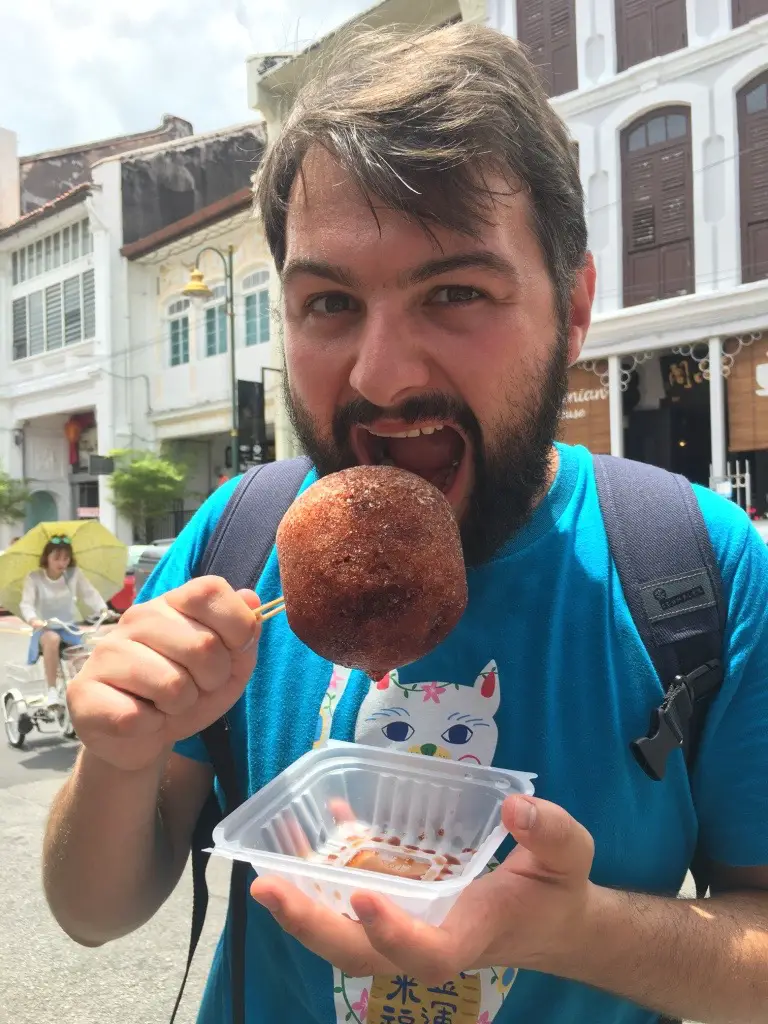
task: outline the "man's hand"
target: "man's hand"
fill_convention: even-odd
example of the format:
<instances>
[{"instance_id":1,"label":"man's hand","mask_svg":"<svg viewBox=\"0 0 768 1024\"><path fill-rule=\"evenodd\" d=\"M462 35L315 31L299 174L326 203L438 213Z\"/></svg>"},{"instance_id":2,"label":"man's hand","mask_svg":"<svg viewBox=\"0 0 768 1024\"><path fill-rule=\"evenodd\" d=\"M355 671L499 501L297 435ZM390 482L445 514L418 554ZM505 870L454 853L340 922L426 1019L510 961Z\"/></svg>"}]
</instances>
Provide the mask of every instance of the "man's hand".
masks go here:
<instances>
[{"instance_id":1,"label":"man's hand","mask_svg":"<svg viewBox=\"0 0 768 1024\"><path fill-rule=\"evenodd\" d=\"M595 887L588 881L595 847L590 834L563 809L545 800L513 796L504 802L501 819L519 844L499 867L469 885L440 928L430 926L416 920L379 895L360 891L351 899L359 924L317 904L288 883L274 878L258 878L251 887L251 895L271 912L282 927L310 949L352 977L406 972L427 984L439 984L461 972L491 966L523 967L552 973L581 952L585 923Z\"/></svg>"},{"instance_id":2,"label":"man's hand","mask_svg":"<svg viewBox=\"0 0 768 1024\"><path fill-rule=\"evenodd\" d=\"M116 627L97 645L85 665L68 687L67 699L74 728L88 752L122 770L138 770L165 760L174 743L204 729L232 707L242 693L254 668L261 620L254 613L259 598L249 590L236 592L219 577L202 577L147 603L130 607Z\"/></svg>"}]
</instances>

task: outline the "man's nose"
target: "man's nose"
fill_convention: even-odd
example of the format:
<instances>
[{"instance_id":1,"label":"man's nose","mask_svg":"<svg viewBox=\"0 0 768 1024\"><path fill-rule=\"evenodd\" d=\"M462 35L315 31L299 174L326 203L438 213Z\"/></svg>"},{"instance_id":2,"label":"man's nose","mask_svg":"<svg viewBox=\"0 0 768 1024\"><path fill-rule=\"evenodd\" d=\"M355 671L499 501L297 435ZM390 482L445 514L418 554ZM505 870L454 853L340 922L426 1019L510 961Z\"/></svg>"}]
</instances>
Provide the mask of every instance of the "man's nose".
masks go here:
<instances>
[{"instance_id":1,"label":"man's nose","mask_svg":"<svg viewBox=\"0 0 768 1024\"><path fill-rule=\"evenodd\" d=\"M415 330L415 325L410 323L406 313L398 315L378 311L367 316L361 331L354 365L350 374L350 383L357 393L370 402L383 408L392 407L412 393L425 391L430 382L430 370L426 356Z\"/></svg>"}]
</instances>

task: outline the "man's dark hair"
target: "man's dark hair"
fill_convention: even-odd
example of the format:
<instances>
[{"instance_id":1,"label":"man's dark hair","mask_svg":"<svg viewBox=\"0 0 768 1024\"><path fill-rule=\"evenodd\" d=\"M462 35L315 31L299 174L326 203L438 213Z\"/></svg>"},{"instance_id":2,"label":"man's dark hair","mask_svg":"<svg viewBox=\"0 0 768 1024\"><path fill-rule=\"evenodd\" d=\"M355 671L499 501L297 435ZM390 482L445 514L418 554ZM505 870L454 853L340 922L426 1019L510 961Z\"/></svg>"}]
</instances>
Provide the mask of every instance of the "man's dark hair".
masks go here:
<instances>
[{"instance_id":1,"label":"man's dark hair","mask_svg":"<svg viewBox=\"0 0 768 1024\"><path fill-rule=\"evenodd\" d=\"M492 219L493 192L487 183L489 174L501 175L512 193L523 189L529 194L536 231L553 285L558 319L567 323L573 275L584 264L587 242L583 195L571 141L563 122L551 107L537 72L518 42L494 30L475 25L461 24L409 35L396 28L360 31L342 37L303 88L257 174L257 204L275 265L282 272L286 254L286 224L290 197L308 151L317 145L329 151L369 199L374 214L374 199L417 220L427 231L436 225L473 236Z\"/></svg>"}]
</instances>

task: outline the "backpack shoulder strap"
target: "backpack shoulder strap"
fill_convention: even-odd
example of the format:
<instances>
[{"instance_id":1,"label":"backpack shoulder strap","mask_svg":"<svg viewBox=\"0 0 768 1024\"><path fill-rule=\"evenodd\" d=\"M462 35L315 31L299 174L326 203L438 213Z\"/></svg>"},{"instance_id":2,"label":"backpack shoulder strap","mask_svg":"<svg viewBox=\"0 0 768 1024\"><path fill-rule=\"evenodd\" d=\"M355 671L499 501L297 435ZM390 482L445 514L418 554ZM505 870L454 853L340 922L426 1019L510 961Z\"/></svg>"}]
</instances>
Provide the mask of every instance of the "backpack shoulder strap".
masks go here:
<instances>
[{"instance_id":1,"label":"backpack shoulder strap","mask_svg":"<svg viewBox=\"0 0 768 1024\"><path fill-rule=\"evenodd\" d=\"M664 777L667 759L672 750L682 747L689 769L693 762L706 711L723 678L722 653L726 614L720 572L709 534L691 484L684 478L647 464L600 455L593 457L598 494L609 545L632 618L667 694L661 706L652 711L648 734L631 743L632 752L643 770L656 782Z\"/></svg>"},{"instance_id":2,"label":"backpack shoulder strap","mask_svg":"<svg viewBox=\"0 0 768 1024\"><path fill-rule=\"evenodd\" d=\"M242 477L216 525L196 572L196 576L217 575L226 579L234 589L255 588L272 550L278 525L292 503L301 485L311 468L311 461L305 457L295 459L263 464L253 467Z\"/></svg>"},{"instance_id":3,"label":"backpack shoulder strap","mask_svg":"<svg viewBox=\"0 0 768 1024\"><path fill-rule=\"evenodd\" d=\"M301 458L256 466L247 472L239 482L210 539L195 575L217 575L226 579L234 589L255 588L270 555L279 523L293 501L311 466L309 459ZM191 965L204 925L209 900L205 872L210 855L204 851L212 845L212 830L221 819L222 813L216 793L212 789L196 824L192 841L193 908L187 962L170 1023L174 1024L181 1001ZM229 930L233 1024L245 1024L245 948L249 865L236 861L232 866L229 900ZM231 813L242 801L230 739L228 718L224 715L201 733L223 798L225 813Z\"/></svg>"}]
</instances>

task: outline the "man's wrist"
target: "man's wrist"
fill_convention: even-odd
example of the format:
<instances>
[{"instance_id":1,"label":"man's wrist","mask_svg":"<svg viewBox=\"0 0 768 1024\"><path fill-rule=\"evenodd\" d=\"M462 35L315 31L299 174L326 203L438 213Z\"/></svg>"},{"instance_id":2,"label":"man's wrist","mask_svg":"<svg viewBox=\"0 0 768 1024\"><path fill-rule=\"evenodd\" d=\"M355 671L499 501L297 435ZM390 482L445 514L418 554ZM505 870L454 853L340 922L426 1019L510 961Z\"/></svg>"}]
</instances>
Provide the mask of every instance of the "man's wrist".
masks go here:
<instances>
[{"instance_id":1,"label":"man's wrist","mask_svg":"<svg viewBox=\"0 0 768 1024\"><path fill-rule=\"evenodd\" d=\"M144 766L133 768L124 768L105 758L101 757L87 746L82 745L73 775L77 776L82 773L89 777L96 775L101 783L109 784L111 781L117 785L125 784L138 785L153 783L159 787L169 758L173 747L166 748L157 759Z\"/></svg>"},{"instance_id":2,"label":"man's wrist","mask_svg":"<svg viewBox=\"0 0 768 1024\"><path fill-rule=\"evenodd\" d=\"M626 894L620 891L602 887L590 882L581 914L564 936L562 947L552 951L543 970L559 977L599 987L604 986L604 974L612 957L616 955L615 940L617 923L627 920Z\"/></svg>"}]
</instances>

